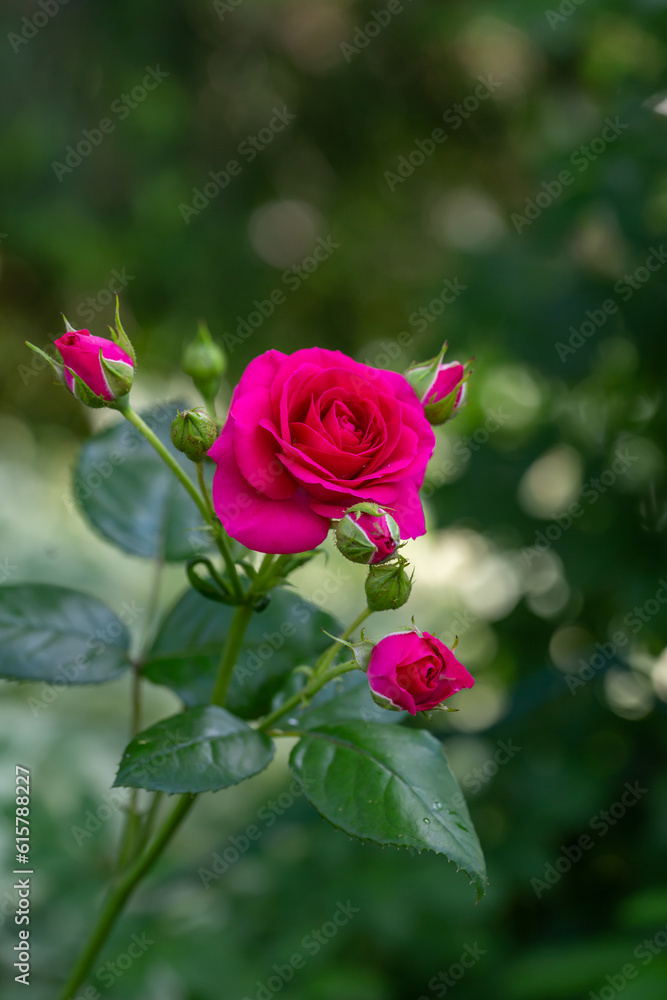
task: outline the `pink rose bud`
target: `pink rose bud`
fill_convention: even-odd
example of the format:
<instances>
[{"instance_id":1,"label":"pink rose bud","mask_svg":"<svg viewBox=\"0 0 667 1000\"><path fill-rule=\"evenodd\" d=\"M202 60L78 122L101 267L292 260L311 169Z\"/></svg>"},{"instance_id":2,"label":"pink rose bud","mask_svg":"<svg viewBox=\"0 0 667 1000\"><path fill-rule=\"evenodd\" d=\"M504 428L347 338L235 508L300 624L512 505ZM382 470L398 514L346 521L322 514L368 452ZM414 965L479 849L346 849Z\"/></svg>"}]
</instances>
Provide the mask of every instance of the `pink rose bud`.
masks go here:
<instances>
[{"instance_id":1,"label":"pink rose bud","mask_svg":"<svg viewBox=\"0 0 667 1000\"><path fill-rule=\"evenodd\" d=\"M55 346L61 355L64 366L63 378L70 391L81 401L90 407L101 407L111 405L128 393L132 385L134 370L134 359L114 341L91 335L88 330L75 331L71 330L55 341Z\"/></svg>"},{"instance_id":2,"label":"pink rose bud","mask_svg":"<svg viewBox=\"0 0 667 1000\"><path fill-rule=\"evenodd\" d=\"M336 526L336 543L342 555L352 562L373 565L385 562L396 553L400 540L400 532L396 521L388 514L375 505L363 503L349 509Z\"/></svg>"},{"instance_id":3,"label":"pink rose bud","mask_svg":"<svg viewBox=\"0 0 667 1000\"><path fill-rule=\"evenodd\" d=\"M367 675L372 695L377 704L390 710L406 710L414 715L418 712L441 708L443 702L464 688L472 688L474 680L452 651L434 636L411 629L389 634L377 643L371 652L367 670Z\"/></svg>"},{"instance_id":4,"label":"pink rose bud","mask_svg":"<svg viewBox=\"0 0 667 1000\"><path fill-rule=\"evenodd\" d=\"M439 425L452 418L464 403L471 362L463 364L457 361L442 364L442 359L447 349L446 343L439 355L427 362L411 366L405 376L415 390L423 406L426 419L433 425Z\"/></svg>"}]
</instances>

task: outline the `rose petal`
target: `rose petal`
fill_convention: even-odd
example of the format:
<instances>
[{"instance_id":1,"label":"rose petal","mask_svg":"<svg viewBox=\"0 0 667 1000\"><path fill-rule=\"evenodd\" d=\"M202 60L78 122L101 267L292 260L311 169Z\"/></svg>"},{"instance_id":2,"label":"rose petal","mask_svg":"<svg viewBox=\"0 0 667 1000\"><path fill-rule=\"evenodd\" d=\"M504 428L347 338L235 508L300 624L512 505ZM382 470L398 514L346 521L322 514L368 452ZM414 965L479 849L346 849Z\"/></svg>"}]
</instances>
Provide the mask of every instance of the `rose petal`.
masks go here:
<instances>
[{"instance_id":1,"label":"rose petal","mask_svg":"<svg viewBox=\"0 0 667 1000\"><path fill-rule=\"evenodd\" d=\"M277 554L288 554L307 551L316 547L325 540L329 528L329 521L311 510L307 494L299 489L291 499L280 500L268 498L254 489L242 475L235 460L232 441L234 431L233 420L228 420L225 428L209 453L218 466L213 479L213 500L215 511L231 538L258 552Z\"/></svg>"},{"instance_id":2,"label":"rose petal","mask_svg":"<svg viewBox=\"0 0 667 1000\"><path fill-rule=\"evenodd\" d=\"M268 388L261 387L237 396L233 405L230 409L230 417L234 422L233 444L234 454L241 473L255 489L273 499L286 499L292 496L297 488L296 484L277 457L278 446L274 435L262 425L262 420L271 413L270 393Z\"/></svg>"}]
</instances>

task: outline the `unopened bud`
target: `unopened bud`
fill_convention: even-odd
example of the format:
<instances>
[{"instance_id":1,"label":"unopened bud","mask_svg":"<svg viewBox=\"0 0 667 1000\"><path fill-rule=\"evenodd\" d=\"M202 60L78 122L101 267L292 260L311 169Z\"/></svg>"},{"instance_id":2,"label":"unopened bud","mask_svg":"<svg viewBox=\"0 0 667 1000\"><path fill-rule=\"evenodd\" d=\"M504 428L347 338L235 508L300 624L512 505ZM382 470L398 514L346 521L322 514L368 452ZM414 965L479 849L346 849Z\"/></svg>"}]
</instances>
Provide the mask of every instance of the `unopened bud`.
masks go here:
<instances>
[{"instance_id":1,"label":"unopened bud","mask_svg":"<svg viewBox=\"0 0 667 1000\"><path fill-rule=\"evenodd\" d=\"M195 408L178 413L171 424L171 440L175 447L193 461L198 462L202 460L217 438L217 429L213 420L208 416L203 408Z\"/></svg>"},{"instance_id":2,"label":"unopened bud","mask_svg":"<svg viewBox=\"0 0 667 1000\"><path fill-rule=\"evenodd\" d=\"M397 609L404 605L410 597L412 580L406 574L404 568L407 564L407 560L399 556L397 560L383 565L371 566L365 585L365 590L368 606L373 611L392 610Z\"/></svg>"},{"instance_id":3,"label":"unopened bud","mask_svg":"<svg viewBox=\"0 0 667 1000\"><path fill-rule=\"evenodd\" d=\"M339 550L344 557L353 562L369 565L377 565L394 556L400 542L400 533L396 521L389 515L374 505L360 504L347 511L336 527L336 543ZM373 510L358 509L373 506Z\"/></svg>"},{"instance_id":4,"label":"unopened bud","mask_svg":"<svg viewBox=\"0 0 667 1000\"><path fill-rule=\"evenodd\" d=\"M216 395L220 385L220 379L226 368L226 359L223 351L212 339L207 327L204 323L199 323L196 339L189 343L185 349L182 362L183 371L192 378L198 390L206 400L212 400Z\"/></svg>"},{"instance_id":5,"label":"unopened bud","mask_svg":"<svg viewBox=\"0 0 667 1000\"><path fill-rule=\"evenodd\" d=\"M406 371L405 376L415 390L424 408L424 414L431 425L438 425L446 422L459 410L465 401L466 385L471 369L471 360L465 364L455 361L443 364L442 359L448 346L445 342L439 355L426 362L414 364Z\"/></svg>"}]
</instances>

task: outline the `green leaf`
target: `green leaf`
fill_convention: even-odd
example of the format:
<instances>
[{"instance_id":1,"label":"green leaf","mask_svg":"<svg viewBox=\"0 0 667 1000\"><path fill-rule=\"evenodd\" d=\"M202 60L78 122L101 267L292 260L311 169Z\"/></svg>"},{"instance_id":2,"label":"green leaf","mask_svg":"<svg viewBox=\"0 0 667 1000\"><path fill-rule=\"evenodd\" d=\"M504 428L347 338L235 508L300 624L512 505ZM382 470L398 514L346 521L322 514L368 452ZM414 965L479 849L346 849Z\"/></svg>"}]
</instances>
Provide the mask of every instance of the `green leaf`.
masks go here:
<instances>
[{"instance_id":1,"label":"green leaf","mask_svg":"<svg viewBox=\"0 0 667 1000\"><path fill-rule=\"evenodd\" d=\"M467 873L480 899L485 890L486 878L484 858L462 794L450 770L440 742L426 731L361 722L343 722L323 726L305 735L291 752L290 765L304 793L325 819L350 835L381 844L427 849L444 855Z\"/></svg>"},{"instance_id":2,"label":"green leaf","mask_svg":"<svg viewBox=\"0 0 667 1000\"><path fill-rule=\"evenodd\" d=\"M242 718L253 719L269 712L272 699L294 667L312 662L331 643L321 630L334 631L339 627L332 617L287 589L279 588L271 592L271 601L266 609L252 617L228 692L227 707ZM142 674L154 683L165 685L177 693L188 706L207 704L211 697L223 643L226 637L234 609L206 599L191 588L175 605L163 623L148 655Z\"/></svg>"},{"instance_id":3,"label":"green leaf","mask_svg":"<svg viewBox=\"0 0 667 1000\"><path fill-rule=\"evenodd\" d=\"M109 541L130 554L173 561L190 559L209 547L208 534L202 530L201 514L191 497L146 439L130 423L122 422L88 439L83 445L74 474L73 494L91 525ZM184 409L185 403L174 402L160 405L142 413L144 419L194 481L194 465L173 447L170 437L170 426L178 408Z\"/></svg>"},{"instance_id":4,"label":"green leaf","mask_svg":"<svg viewBox=\"0 0 667 1000\"><path fill-rule=\"evenodd\" d=\"M263 770L272 760L274 749L272 742L265 734L258 732L224 709L214 705L192 709L163 720L138 735L129 745L123 755L114 785L173 793L197 793L217 790L237 784Z\"/></svg>"},{"instance_id":5,"label":"green leaf","mask_svg":"<svg viewBox=\"0 0 667 1000\"><path fill-rule=\"evenodd\" d=\"M97 683L113 679L129 667L128 652L130 638L128 629L107 606L89 595L67 588L45 584L0 586L0 677L25 681L42 681L72 684Z\"/></svg>"}]
</instances>

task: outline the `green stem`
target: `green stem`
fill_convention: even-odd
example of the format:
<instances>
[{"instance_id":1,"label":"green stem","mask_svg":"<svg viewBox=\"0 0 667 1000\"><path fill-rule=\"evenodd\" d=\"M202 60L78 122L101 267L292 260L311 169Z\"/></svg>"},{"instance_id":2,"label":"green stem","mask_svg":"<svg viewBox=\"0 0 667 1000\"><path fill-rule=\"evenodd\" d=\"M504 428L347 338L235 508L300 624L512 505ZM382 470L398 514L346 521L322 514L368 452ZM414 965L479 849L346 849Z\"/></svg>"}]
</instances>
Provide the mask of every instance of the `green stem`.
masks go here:
<instances>
[{"instance_id":1,"label":"green stem","mask_svg":"<svg viewBox=\"0 0 667 1000\"><path fill-rule=\"evenodd\" d=\"M214 511L209 491L205 479L203 462L198 462L196 465L199 488L208 512L207 520L212 527L214 540L223 558L236 598L241 601L244 597L244 592L228 543L226 534Z\"/></svg>"},{"instance_id":2,"label":"green stem","mask_svg":"<svg viewBox=\"0 0 667 1000\"><path fill-rule=\"evenodd\" d=\"M254 610L251 603L246 603L238 606L234 613L222 654L212 697L211 704L220 706L224 705L228 688L239 651L241 647L246 629Z\"/></svg>"},{"instance_id":3,"label":"green stem","mask_svg":"<svg viewBox=\"0 0 667 1000\"><path fill-rule=\"evenodd\" d=\"M141 822L141 818L138 809L138 800L139 790L135 788L132 790L117 860L117 871L121 871L127 866L134 856ZM132 708L130 732L130 739L134 738L141 729L141 681L140 668L138 664L134 664L132 682Z\"/></svg>"},{"instance_id":4,"label":"green stem","mask_svg":"<svg viewBox=\"0 0 667 1000\"><path fill-rule=\"evenodd\" d=\"M133 665L130 736L131 740L139 733L142 723L142 689L141 668L152 639L158 612L160 587L164 563L162 557L155 560L154 572L147 604L145 622L138 659ZM139 789L132 790L117 860L117 871L124 869L137 855L146 841L141 831L142 818L138 808Z\"/></svg>"},{"instance_id":5,"label":"green stem","mask_svg":"<svg viewBox=\"0 0 667 1000\"><path fill-rule=\"evenodd\" d=\"M323 687L333 679L343 674L359 668L357 661L350 661L339 665L325 675L314 676L305 687L290 697L277 709L264 718L258 729L264 731L271 728L276 721L303 702L304 698L311 698Z\"/></svg>"},{"instance_id":6,"label":"green stem","mask_svg":"<svg viewBox=\"0 0 667 1000\"><path fill-rule=\"evenodd\" d=\"M204 464L202 460L196 463L197 477L200 491L207 507L208 515L207 520L213 524L215 520L215 516L207 484L206 483L204 473Z\"/></svg>"},{"instance_id":7,"label":"green stem","mask_svg":"<svg viewBox=\"0 0 667 1000\"><path fill-rule=\"evenodd\" d=\"M366 607L343 633L341 637L343 639L348 639L373 612L369 607Z\"/></svg>"},{"instance_id":8,"label":"green stem","mask_svg":"<svg viewBox=\"0 0 667 1000\"><path fill-rule=\"evenodd\" d=\"M209 397L201 396L204 400L205 408L210 419L217 425L217 416L215 402L215 396Z\"/></svg>"},{"instance_id":9,"label":"green stem","mask_svg":"<svg viewBox=\"0 0 667 1000\"><path fill-rule=\"evenodd\" d=\"M151 836L164 793L160 792L155 792L150 806L144 818L137 848L137 852L143 851Z\"/></svg>"},{"instance_id":10,"label":"green stem","mask_svg":"<svg viewBox=\"0 0 667 1000\"><path fill-rule=\"evenodd\" d=\"M169 451L147 424L132 408L129 403L121 410L123 415L150 443L180 481L197 505L205 521L210 523L207 507L192 481Z\"/></svg>"},{"instance_id":11,"label":"green stem","mask_svg":"<svg viewBox=\"0 0 667 1000\"><path fill-rule=\"evenodd\" d=\"M195 801L195 797L191 795L184 795L166 820L145 854L134 863L120 879L112 890L96 925L88 941L71 974L59 996L59 1000L69 1000L87 977L93 966L99 951L104 943L127 900L139 882L155 863L184 819Z\"/></svg>"},{"instance_id":12,"label":"green stem","mask_svg":"<svg viewBox=\"0 0 667 1000\"><path fill-rule=\"evenodd\" d=\"M324 673L334 659L340 649L340 642L334 642L322 655L315 665L315 671L317 675ZM373 613L367 606L343 633L340 638L346 641L366 619Z\"/></svg>"}]
</instances>

